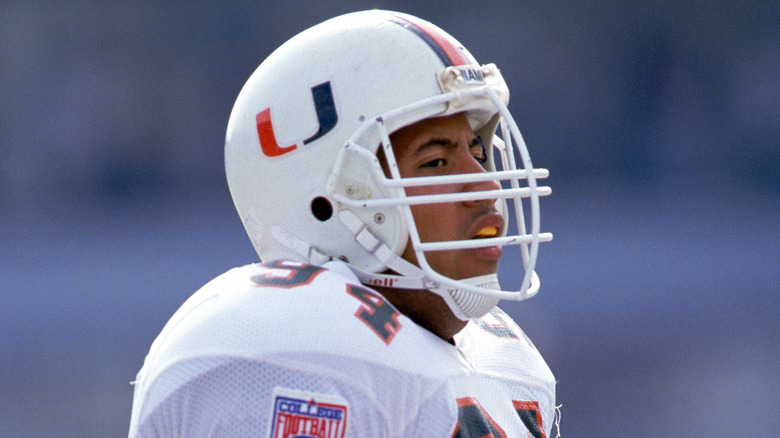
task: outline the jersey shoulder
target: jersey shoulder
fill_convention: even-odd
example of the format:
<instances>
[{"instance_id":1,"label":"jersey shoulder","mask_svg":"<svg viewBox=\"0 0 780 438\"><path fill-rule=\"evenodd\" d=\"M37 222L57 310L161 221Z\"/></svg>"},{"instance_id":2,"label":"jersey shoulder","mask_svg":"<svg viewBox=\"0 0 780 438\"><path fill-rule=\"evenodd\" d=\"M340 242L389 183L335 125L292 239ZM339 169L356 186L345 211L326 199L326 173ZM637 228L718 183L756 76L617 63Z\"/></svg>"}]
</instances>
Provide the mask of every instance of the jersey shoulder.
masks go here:
<instances>
[{"instance_id":1,"label":"jersey shoulder","mask_svg":"<svg viewBox=\"0 0 780 438\"><path fill-rule=\"evenodd\" d=\"M499 308L496 307L483 317L470 321L464 330L456 336L456 341L467 358L481 372L509 380L518 380L547 388L550 392L554 391L555 379L550 369L542 356L528 337L512 318Z\"/></svg>"},{"instance_id":2,"label":"jersey shoulder","mask_svg":"<svg viewBox=\"0 0 780 438\"><path fill-rule=\"evenodd\" d=\"M344 263L333 262L320 266L284 261L248 265L231 270L213 280L187 300L174 315L153 344L145 365L168 363L194 357L226 355L251 359L298 361L302 363L316 360L326 364L340 359L368 362L387 367L406 367L408 372L436 375L449 363L455 363L459 360L446 343L416 325L400 313L376 291L361 284ZM430 369L432 362L422 358L439 355L437 368Z\"/></svg>"}]
</instances>

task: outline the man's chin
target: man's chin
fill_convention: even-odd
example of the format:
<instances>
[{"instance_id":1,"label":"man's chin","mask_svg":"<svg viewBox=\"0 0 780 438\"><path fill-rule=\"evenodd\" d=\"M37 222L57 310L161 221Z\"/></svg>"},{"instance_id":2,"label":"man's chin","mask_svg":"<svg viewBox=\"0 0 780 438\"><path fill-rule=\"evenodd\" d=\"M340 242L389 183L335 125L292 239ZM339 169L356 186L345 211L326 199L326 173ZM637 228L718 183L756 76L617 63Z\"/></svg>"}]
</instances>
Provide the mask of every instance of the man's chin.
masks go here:
<instances>
[{"instance_id":1,"label":"man's chin","mask_svg":"<svg viewBox=\"0 0 780 438\"><path fill-rule=\"evenodd\" d=\"M490 246L492 247L475 248L473 251L478 259L482 260L491 261L495 260L496 262L502 257L503 253L503 249L499 246Z\"/></svg>"}]
</instances>

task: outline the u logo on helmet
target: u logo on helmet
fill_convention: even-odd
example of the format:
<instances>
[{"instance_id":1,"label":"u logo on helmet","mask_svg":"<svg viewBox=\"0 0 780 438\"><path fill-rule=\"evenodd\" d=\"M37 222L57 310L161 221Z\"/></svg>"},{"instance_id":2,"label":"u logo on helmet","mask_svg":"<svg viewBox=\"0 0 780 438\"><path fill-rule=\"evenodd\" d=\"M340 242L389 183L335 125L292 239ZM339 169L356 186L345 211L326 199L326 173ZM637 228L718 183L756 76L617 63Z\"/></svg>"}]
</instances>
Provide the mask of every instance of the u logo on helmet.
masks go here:
<instances>
[{"instance_id":1,"label":"u logo on helmet","mask_svg":"<svg viewBox=\"0 0 780 438\"><path fill-rule=\"evenodd\" d=\"M319 127L316 133L303 141L304 145L314 141L323 136L334 128L338 120L330 82L327 81L311 88L312 96L318 121ZM295 144L283 147L278 144L274 132L271 119L271 108L269 107L256 114L256 123L259 140L262 152L267 156L272 157L279 156L295 150L299 145Z\"/></svg>"}]
</instances>

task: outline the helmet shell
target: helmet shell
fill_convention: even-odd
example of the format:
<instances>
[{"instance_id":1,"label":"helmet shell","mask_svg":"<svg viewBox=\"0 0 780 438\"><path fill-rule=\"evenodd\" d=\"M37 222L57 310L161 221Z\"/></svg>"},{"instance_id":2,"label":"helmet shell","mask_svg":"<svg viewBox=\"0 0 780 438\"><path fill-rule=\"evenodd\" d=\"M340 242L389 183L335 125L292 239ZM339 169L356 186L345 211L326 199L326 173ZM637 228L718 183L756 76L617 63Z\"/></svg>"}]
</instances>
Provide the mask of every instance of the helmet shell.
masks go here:
<instances>
[{"instance_id":1,"label":"helmet shell","mask_svg":"<svg viewBox=\"0 0 780 438\"><path fill-rule=\"evenodd\" d=\"M448 65L478 65L472 55L451 36L431 23L408 15L385 11L365 11L340 16L317 25L297 35L273 52L253 73L239 94L229 120L225 146L226 173L232 197L256 251L263 260L285 259L303 261L310 257L295 249L295 241L305 242L320 253L344 259L361 269L374 272L385 269L384 265L356 242L352 232L334 218L342 206L333 200L328 183L339 151L365 121L394 110L443 93L437 75ZM358 213L369 228L397 254L402 252L408 241L407 226L396 206L363 210ZM361 182L368 195L388 196L369 170L376 164L367 159L350 163L339 179ZM394 119L390 131L434 115L444 115L454 110L445 103L424 113ZM320 220L311 212L314 199L327 200L334 210L331 219ZM373 140L364 146L374 153L379 144ZM484 114L472 124L485 125ZM343 189L350 184L337 184Z\"/></svg>"}]
</instances>

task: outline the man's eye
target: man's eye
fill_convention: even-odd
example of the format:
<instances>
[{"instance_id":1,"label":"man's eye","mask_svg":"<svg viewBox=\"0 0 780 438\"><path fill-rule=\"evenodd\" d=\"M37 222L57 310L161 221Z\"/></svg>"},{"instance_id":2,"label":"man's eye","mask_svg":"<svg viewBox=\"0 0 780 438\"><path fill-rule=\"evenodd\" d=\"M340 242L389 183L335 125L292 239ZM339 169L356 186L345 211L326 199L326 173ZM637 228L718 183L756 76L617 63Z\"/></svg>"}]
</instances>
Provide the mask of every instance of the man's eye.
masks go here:
<instances>
[{"instance_id":1,"label":"man's eye","mask_svg":"<svg viewBox=\"0 0 780 438\"><path fill-rule=\"evenodd\" d=\"M477 162L481 164L484 164L487 160L487 155L484 146L475 146L472 150L472 155Z\"/></svg>"},{"instance_id":2,"label":"man's eye","mask_svg":"<svg viewBox=\"0 0 780 438\"><path fill-rule=\"evenodd\" d=\"M436 168L440 167L446 164L445 160L443 159L435 159L424 164L423 167Z\"/></svg>"},{"instance_id":3,"label":"man's eye","mask_svg":"<svg viewBox=\"0 0 780 438\"><path fill-rule=\"evenodd\" d=\"M477 137L474 144L471 147L471 152L476 161L480 163L480 164L484 164L487 160L487 153L484 145L482 142L481 138Z\"/></svg>"}]
</instances>

